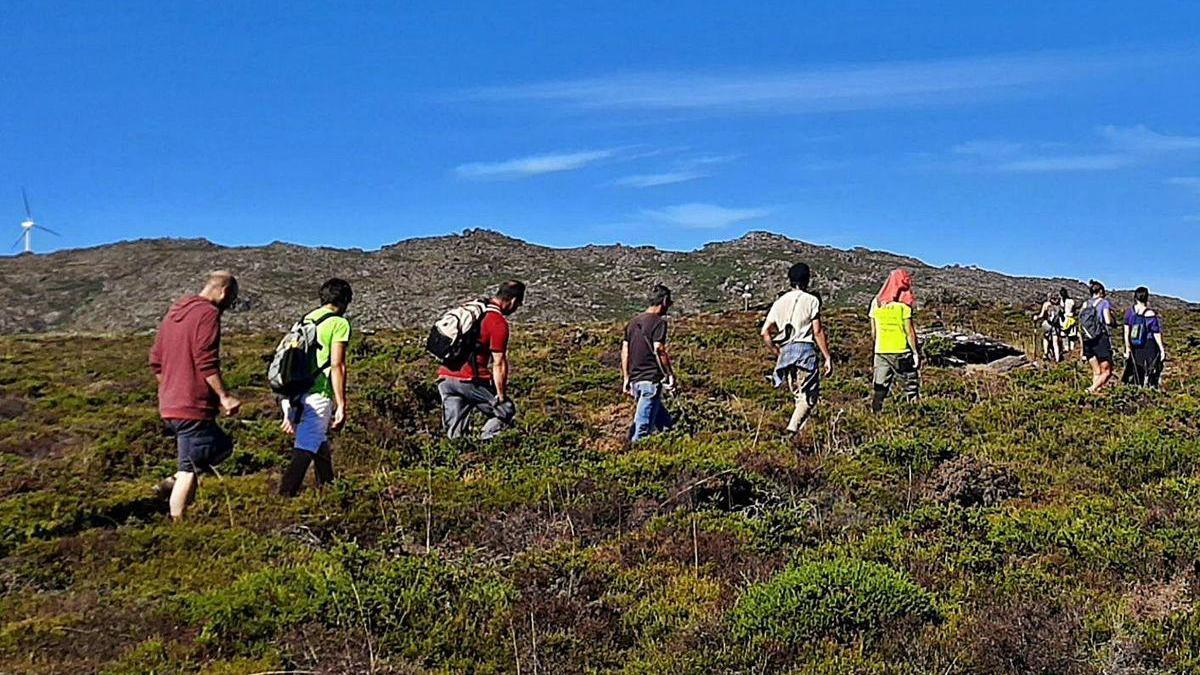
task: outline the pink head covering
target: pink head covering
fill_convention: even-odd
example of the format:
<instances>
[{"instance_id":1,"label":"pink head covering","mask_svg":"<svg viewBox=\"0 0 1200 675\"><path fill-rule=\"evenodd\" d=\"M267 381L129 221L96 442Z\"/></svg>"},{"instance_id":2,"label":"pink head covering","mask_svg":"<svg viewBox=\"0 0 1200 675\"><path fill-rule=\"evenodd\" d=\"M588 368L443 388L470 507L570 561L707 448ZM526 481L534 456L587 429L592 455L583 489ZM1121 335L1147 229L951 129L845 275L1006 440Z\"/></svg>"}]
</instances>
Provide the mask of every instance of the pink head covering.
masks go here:
<instances>
[{"instance_id":1,"label":"pink head covering","mask_svg":"<svg viewBox=\"0 0 1200 675\"><path fill-rule=\"evenodd\" d=\"M897 268L890 273L878 296L878 302L880 306L893 302L899 301L911 307L915 306L915 296L912 290L912 278L908 271Z\"/></svg>"}]
</instances>

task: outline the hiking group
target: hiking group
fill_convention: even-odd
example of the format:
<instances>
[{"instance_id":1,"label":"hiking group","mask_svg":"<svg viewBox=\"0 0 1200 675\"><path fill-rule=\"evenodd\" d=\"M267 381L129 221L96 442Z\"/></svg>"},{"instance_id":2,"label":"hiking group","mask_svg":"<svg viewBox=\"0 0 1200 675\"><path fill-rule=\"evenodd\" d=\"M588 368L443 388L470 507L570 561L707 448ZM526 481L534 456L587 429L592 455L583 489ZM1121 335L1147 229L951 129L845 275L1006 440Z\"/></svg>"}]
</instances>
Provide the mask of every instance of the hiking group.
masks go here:
<instances>
[{"instance_id":1,"label":"hiking group","mask_svg":"<svg viewBox=\"0 0 1200 675\"><path fill-rule=\"evenodd\" d=\"M1088 283L1089 297L1079 308L1065 288L1048 296L1034 320L1038 322L1042 338L1042 350L1046 357L1058 362L1063 361L1079 342L1081 358L1091 365L1093 376L1089 392L1096 393L1114 382L1114 353L1112 332L1118 325L1104 284L1093 280ZM1121 381L1127 384L1149 387L1159 387L1166 354L1162 336L1162 324L1159 315L1150 307L1149 292L1146 287L1138 287L1134 292L1134 303L1125 311L1121 324L1123 339L1124 366Z\"/></svg>"},{"instance_id":2,"label":"hiking group","mask_svg":"<svg viewBox=\"0 0 1200 675\"><path fill-rule=\"evenodd\" d=\"M237 302L239 286L231 272L210 272L200 293L177 300L163 318L148 359L158 383L159 413L177 442L177 472L159 486L169 497L170 516L180 520L195 497L200 474L210 472L231 454L234 444L215 419L237 414L243 403L225 389L220 363L220 316ZM349 282L332 277L318 289L319 305L294 324L277 347L266 378L280 405L280 429L293 438L290 462L283 473L277 491L288 498L299 493L311 465L317 486L331 482L335 476L329 433L347 422L347 349L352 327L345 315L354 295ZM437 387L442 405L444 435L451 440L469 435L475 413L484 419L479 438L486 440L513 426L518 410L509 393L509 317L524 304L526 285L512 279L501 284L491 297L469 302L445 312L431 328L425 350L438 362ZM805 426L819 400L821 379L834 372L819 296L809 291L812 270L803 262L788 268L789 289L772 303L759 334L776 361L768 378L776 389L786 385L794 403L786 431L796 434ZM672 306L672 290L658 283L647 293L645 310L632 318L625 327L620 354L622 393L636 400L627 438L634 443L672 426L673 420L662 398L677 387L668 345L668 313ZM921 352L913 316L916 303L911 274L899 268L890 273L867 310L874 345L870 410L880 412L893 384L899 383L903 400L912 401L920 397ZM1090 282L1091 297L1077 312L1065 289L1045 302L1035 319L1042 322L1045 353L1057 361L1076 339L1093 370L1092 393L1113 381L1112 307L1100 282ZM1125 383L1157 387L1165 358L1161 320L1150 306L1148 290L1141 286L1124 317Z\"/></svg>"}]
</instances>

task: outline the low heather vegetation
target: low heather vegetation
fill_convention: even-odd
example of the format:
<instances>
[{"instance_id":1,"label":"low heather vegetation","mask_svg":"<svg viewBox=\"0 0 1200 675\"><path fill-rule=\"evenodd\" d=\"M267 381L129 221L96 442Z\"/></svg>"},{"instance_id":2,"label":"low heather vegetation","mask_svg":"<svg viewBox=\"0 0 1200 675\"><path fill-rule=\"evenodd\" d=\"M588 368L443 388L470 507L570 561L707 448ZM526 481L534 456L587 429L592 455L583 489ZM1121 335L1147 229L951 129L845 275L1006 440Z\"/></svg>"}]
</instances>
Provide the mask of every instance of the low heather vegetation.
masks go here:
<instances>
[{"instance_id":1,"label":"low heather vegetation","mask_svg":"<svg viewBox=\"0 0 1200 675\"><path fill-rule=\"evenodd\" d=\"M617 324L516 327L513 391L522 413L517 428L489 444L442 441L436 390L416 332L357 336L351 347L351 421L336 440L337 479L329 488L286 501L273 493L288 451L263 374L276 335L227 335L227 380L247 403L240 418L223 421L238 443L220 478L208 477L187 523L172 527L152 486L174 471L174 445L157 420L152 376L144 365L150 338L4 337L0 351L0 673L523 672L1189 673L1200 667L1200 616L1195 611L1200 531L1200 348L1185 339L1200 329L1196 314L1168 313L1168 386L1163 392L1117 387L1098 399L1084 393L1090 378L1078 361L999 374L927 369L924 401L912 406L890 402L878 418L867 412L869 340L862 316L835 312L829 319L838 369L814 420L794 443L779 434L790 410L789 395L769 389L763 377L770 365L750 314L683 318L676 323L674 348L684 390L668 403L681 420L677 429L629 449L622 442L633 404L619 395ZM1014 313L963 309L960 320L1010 339Z\"/></svg>"}]
</instances>

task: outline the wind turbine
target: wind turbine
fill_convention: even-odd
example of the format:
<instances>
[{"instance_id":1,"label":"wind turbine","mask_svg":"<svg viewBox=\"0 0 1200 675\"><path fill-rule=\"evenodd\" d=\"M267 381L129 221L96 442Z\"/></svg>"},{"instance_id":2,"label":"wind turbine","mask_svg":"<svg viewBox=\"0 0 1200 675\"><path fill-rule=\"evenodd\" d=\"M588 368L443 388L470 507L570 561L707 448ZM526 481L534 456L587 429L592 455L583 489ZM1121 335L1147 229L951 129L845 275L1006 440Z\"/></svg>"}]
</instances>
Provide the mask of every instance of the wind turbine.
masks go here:
<instances>
[{"instance_id":1,"label":"wind turbine","mask_svg":"<svg viewBox=\"0 0 1200 675\"><path fill-rule=\"evenodd\" d=\"M42 230L56 236L60 236L57 232L36 223L33 219L26 191L22 187L22 194L25 210L25 220L21 222L22 233L13 244L13 249L24 240L24 253L32 253L31 234L34 229Z\"/></svg>"}]
</instances>

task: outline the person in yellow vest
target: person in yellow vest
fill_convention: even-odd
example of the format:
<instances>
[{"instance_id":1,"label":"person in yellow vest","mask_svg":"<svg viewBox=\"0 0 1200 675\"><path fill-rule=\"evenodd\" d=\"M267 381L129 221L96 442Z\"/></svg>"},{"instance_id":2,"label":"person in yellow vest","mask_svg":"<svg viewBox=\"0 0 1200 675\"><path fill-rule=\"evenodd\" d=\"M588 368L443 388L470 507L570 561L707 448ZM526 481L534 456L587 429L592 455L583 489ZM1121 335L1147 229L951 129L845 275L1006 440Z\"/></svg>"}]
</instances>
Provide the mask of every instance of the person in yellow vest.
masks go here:
<instances>
[{"instance_id":1,"label":"person in yellow vest","mask_svg":"<svg viewBox=\"0 0 1200 675\"><path fill-rule=\"evenodd\" d=\"M873 300L869 315L871 320L874 347L872 411L879 413L894 381L900 381L905 399L912 401L919 398L919 369L921 364L918 340L912 318L915 297L913 293L911 275L903 269L895 269L889 276L877 297Z\"/></svg>"}]
</instances>

